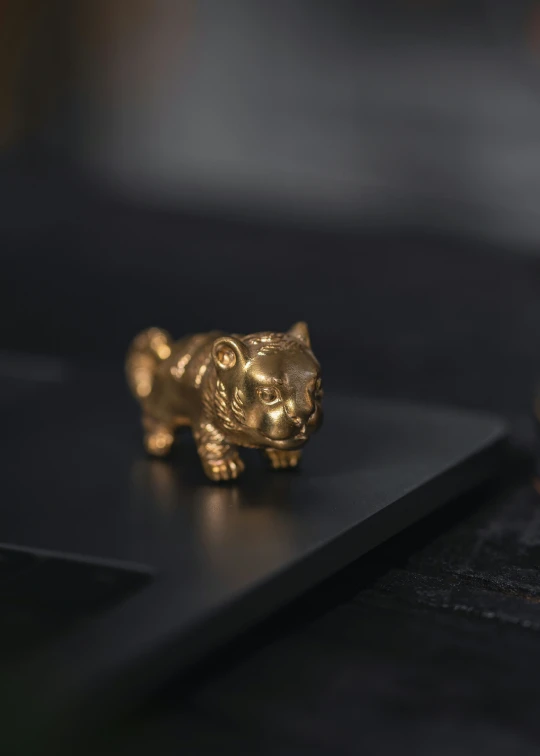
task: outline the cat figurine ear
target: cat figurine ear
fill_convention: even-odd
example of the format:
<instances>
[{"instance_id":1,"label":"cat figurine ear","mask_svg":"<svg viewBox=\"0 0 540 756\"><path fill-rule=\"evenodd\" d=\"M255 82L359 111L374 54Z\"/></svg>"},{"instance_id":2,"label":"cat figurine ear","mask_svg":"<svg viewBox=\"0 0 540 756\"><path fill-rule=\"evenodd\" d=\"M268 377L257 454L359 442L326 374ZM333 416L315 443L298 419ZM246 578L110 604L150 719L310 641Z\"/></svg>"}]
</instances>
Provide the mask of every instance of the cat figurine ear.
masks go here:
<instances>
[{"instance_id":1,"label":"cat figurine ear","mask_svg":"<svg viewBox=\"0 0 540 756\"><path fill-rule=\"evenodd\" d=\"M232 368L236 365L243 367L248 359L248 351L245 345L237 338L232 336L228 337L221 337L216 340L213 345L212 353L214 361L217 367L223 370L228 370Z\"/></svg>"},{"instance_id":2,"label":"cat figurine ear","mask_svg":"<svg viewBox=\"0 0 540 756\"><path fill-rule=\"evenodd\" d=\"M311 347L311 343L307 323L303 321L299 321L289 328L287 333L292 336L302 341L307 347Z\"/></svg>"}]
</instances>

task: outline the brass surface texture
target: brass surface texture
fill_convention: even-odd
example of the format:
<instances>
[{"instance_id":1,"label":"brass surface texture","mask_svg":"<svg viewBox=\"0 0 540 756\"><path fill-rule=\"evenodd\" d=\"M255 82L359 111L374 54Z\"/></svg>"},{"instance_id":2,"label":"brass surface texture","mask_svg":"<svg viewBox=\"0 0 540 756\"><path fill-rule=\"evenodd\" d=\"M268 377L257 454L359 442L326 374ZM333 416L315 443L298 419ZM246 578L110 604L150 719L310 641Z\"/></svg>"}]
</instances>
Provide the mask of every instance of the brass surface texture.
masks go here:
<instances>
[{"instance_id":1,"label":"brass surface texture","mask_svg":"<svg viewBox=\"0 0 540 756\"><path fill-rule=\"evenodd\" d=\"M128 384L141 407L145 449L154 456L166 456L172 447L177 429L183 426L191 427L205 473L213 481L236 479L245 467L237 447L260 448L273 469L297 467L304 445L322 421L322 390L320 366L312 351L307 324L299 321L286 332L261 332L245 336L225 334L217 331L187 336L175 342L167 332L157 328L146 329L134 339L128 352L126 366Z\"/></svg>"}]
</instances>

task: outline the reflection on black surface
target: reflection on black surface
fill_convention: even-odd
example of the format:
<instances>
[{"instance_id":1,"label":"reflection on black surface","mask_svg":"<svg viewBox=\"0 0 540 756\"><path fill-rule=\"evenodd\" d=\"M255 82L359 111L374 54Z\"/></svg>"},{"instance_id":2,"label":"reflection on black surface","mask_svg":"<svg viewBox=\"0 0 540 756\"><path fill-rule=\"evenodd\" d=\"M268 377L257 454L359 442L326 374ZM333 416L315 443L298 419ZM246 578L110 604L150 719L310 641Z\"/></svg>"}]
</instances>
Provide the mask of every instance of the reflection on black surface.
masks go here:
<instances>
[{"instance_id":1,"label":"reflection on black surface","mask_svg":"<svg viewBox=\"0 0 540 756\"><path fill-rule=\"evenodd\" d=\"M210 563L222 579L245 573L247 554L255 576L260 569L269 568L287 558L294 550L295 517L291 505L295 484L298 480L298 473L291 471L269 472L256 465L240 481L221 484L209 483L199 469L198 461L188 452L167 461L140 457L132 467L132 486L137 500L150 507L168 533L169 538L173 538L176 531L179 546L185 548L187 539L188 547L195 557Z\"/></svg>"}]
</instances>

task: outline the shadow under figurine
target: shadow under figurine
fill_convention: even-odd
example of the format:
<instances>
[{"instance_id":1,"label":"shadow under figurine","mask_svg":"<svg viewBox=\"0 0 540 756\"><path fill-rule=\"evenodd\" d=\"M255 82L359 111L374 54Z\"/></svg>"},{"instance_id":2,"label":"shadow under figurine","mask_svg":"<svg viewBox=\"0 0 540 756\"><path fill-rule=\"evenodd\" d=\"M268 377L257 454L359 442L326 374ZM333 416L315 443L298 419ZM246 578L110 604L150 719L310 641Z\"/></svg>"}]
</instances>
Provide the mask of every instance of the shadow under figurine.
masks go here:
<instances>
[{"instance_id":1,"label":"shadow under figurine","mask_svg":"<svg viewBox=\"0 0 540 756\"><path fill-rule=\"evenodd\" d=\"M166 331L155 328L148 329L135 338L128 353L126 367L128 382L133 393L141 404L146 450L153 455L165 456L172 446L176 429L182 426L191 426L205 474L214 481L235 479L245 468L237 450L239 446L262 449L273 468L297 467L301 456L301 450L311 434L320 426L322 419L321 401L322 397L320 366L311 349L307 325L301 321L284 333L262 332L245 336L227 335L216 331L188 336L175 343Z\"/></svg>"}]
</instances>

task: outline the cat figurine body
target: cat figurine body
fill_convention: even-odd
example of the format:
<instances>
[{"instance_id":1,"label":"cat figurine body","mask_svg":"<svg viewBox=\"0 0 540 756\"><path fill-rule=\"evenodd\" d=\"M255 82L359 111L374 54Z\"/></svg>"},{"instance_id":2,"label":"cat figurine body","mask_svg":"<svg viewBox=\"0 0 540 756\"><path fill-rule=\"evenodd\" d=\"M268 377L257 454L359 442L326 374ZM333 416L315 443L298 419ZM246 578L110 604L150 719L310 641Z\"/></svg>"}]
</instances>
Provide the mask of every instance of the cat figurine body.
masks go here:
<instances>
[{"instance_id":1,"label":"cat figurine body","mask_svg":"<svg viewBox=\"0 0 540 756\"><path fill-rule=\"evenodd\" d=\"M135 338L127 354L126 373L131 390L141 405L145 447L153 455L164 456L171 450L177 428L191 426L205 474L214 481L235 479L245 469L237 448L242 446L261 449L274 468L296 467L300 460L302 447L322 422L322 392L320 366L312 351L307 325L300 321L285 333L263 332L242 336L211 332L187 336L175 343L167 332L156 328L147 329Z\"/></svg>"}]
</instances>

